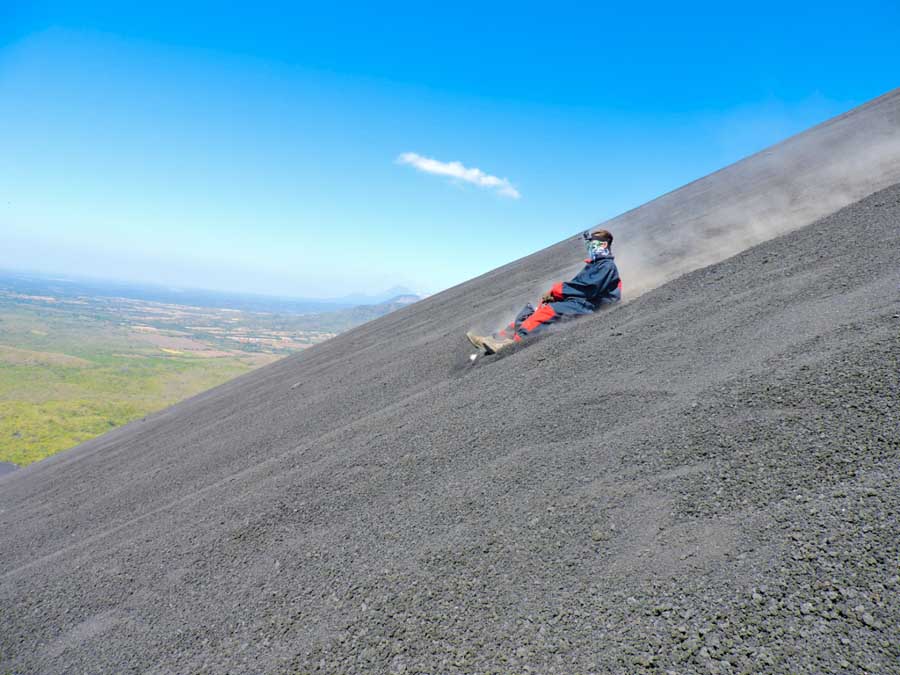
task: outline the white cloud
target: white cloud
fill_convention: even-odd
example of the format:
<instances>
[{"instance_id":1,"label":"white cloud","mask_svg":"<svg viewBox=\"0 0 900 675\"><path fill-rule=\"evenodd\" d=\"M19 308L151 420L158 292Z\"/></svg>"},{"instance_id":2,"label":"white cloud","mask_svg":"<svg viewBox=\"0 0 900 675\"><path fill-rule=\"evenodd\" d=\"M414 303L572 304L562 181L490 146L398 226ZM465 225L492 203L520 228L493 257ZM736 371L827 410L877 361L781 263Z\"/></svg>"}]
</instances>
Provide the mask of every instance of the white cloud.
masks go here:
<instances>
[{"instance_id":1,"label":"white cloud","mask_svg":"<svg viewBox=\"0 0 900 675\"><path fill-rule=\"evenodd\" d=\"M506 179L487 174L478 168L468 168L458 161L445 162L421 156L411 152L407 152L400 155L397 159L397 163L409 165L425 173L449 177L467 182L482 187L495 189L499 195L517 200L521 196L517 189Z\"/></svg>"}]
</instances>

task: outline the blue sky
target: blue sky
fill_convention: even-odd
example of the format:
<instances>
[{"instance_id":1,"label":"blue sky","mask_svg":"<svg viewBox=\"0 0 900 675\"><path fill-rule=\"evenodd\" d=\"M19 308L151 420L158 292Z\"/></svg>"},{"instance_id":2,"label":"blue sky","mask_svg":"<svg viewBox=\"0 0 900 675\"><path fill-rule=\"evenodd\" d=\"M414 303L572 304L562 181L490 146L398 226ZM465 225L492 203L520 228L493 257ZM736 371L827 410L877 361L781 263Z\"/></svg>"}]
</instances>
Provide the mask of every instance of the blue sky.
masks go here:
<instances>
[{"instance_id":1,"label":"blue sky","mask_svg":"<svg viewBox=\"0 0 900 675\"><path fill-rule=\"evenodd\" d=\"M124 11L122 4L84 1L3 3L0 16L0 267L295 296L326 297L403 285L433 293L558 241L900 85L900 11L896 2L817 3L763 2L735 10L718 3L673 6L669 3L581 6L588 3L453 3L430 9L426 3L346 3L325 10L325 3L242 3L240 8L222 9L222 3L138 3L153 8Z\"/></svg>"}]
</instances>

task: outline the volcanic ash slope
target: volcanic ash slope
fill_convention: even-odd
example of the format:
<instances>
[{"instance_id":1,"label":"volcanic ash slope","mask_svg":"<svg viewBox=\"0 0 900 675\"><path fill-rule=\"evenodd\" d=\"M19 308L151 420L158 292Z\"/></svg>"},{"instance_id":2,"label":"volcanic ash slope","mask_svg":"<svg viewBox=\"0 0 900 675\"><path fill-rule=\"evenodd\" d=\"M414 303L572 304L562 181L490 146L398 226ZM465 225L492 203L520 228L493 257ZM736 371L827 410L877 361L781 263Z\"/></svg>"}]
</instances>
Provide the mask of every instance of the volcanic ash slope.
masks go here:
<instances>
[{"instance_id":1,"label":"volcanic ash slope","mask_svg":"<svg viewBox=\"0 0 900 675\"><path fill-rule=\"evenodd\" d=\"M466 368L465 318L457 313L460 289L406 309L0 481L0 673L522 673L794 673L900 673L900 522L900 185L877 193L812 225L669 283L624 306L573 323L509 355ZM473 308L486 288L469 285Z\"/></svg>"}]
</instances>

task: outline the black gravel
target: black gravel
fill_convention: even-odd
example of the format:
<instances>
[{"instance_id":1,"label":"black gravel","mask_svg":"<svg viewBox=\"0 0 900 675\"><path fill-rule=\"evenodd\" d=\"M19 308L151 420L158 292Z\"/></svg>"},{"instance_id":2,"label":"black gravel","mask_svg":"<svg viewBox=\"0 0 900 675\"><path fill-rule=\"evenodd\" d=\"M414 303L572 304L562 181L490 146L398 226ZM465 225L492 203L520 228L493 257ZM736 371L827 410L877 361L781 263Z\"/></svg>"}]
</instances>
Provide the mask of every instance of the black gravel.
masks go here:
<instances>
[{"instance_id":1,"label":"black gravel","mask_svg":"<svg viewBox=\"0 0 900 675\"><path fill-rule=\"evenodd\" d=\"M571 241L386 317L0 480L0 673L678 673L900 673L900 185L894 185L806 227L679 278L615 309L571 323L524 348L468 366L465 329L495 321L521 300L521 290L578 251Z\"/></svg>"}]
</instances>

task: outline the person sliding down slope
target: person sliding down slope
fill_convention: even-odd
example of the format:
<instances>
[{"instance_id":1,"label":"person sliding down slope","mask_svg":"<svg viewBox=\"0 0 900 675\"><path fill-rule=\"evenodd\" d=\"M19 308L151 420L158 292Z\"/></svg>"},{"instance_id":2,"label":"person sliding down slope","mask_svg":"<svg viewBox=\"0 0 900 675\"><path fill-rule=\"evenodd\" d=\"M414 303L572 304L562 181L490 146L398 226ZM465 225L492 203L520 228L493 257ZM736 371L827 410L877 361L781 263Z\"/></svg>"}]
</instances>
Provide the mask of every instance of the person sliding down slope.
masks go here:
<instances>
[{"instance_id":1,"label":"person sliding down slope","mask_svg":"<svg viewBox=\"0 0 900 675\"><path fill-rule=\"evenodd\" d=\"M613 235L603 228L583 233L588 256L585 267L569 282L556 284L542 296L540 305L536 308L528 303L508 326L492 336L479 336L470 331L465 335L473 345L489 354L495 353L545 329L549 325L558 321L589 314L603 307L620 302L622 285L612 251Z\"/></svg>"}]
</instances>

